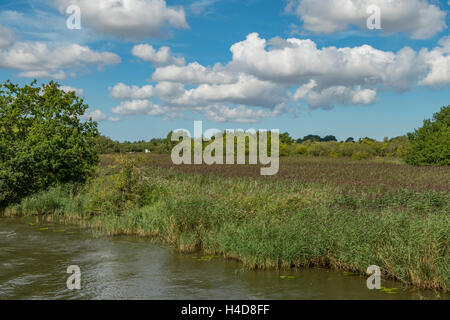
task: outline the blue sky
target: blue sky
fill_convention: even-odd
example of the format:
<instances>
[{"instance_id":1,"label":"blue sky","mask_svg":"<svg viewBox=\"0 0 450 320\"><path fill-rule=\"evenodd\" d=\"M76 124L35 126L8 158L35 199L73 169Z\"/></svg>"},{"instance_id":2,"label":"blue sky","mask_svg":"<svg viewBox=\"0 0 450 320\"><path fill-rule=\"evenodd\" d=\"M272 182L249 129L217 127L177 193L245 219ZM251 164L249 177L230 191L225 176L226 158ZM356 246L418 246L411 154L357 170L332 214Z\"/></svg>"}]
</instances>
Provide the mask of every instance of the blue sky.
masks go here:
<instances>
[{"instance_id":1,"label":"blue sky","mask_svg":"<svg viewBox=\"0 0 450 320\"><path fill-rule=\"evenodd\" d=\"M32 1L1 1L0 6L0 80L26 84L36 77L40 83L55 79L68 90L76 89L90 107L89 114L98 121L101 133L117 140L139 140L165 136L171 130L182 128L193 130L193 120L204 120L204 128L232 129L236 128L275 129L289 132L295 139L309 134L336 135L338 139L369 137L380 139L402 135L413 130L443 106L450 104L450 39L448 31L450 6L448 1L388 0L348 0L352 6L342 6L343 0L307 0L285 1L261 0L172 0L99 0L97 5L85 0ZM74 3L81 9L81 30L71 30L66 27L66 7ZM380 7L381 30L369 30L365 24L370 15L365 11L371 3Z\"/></svg>"}]
</instances>

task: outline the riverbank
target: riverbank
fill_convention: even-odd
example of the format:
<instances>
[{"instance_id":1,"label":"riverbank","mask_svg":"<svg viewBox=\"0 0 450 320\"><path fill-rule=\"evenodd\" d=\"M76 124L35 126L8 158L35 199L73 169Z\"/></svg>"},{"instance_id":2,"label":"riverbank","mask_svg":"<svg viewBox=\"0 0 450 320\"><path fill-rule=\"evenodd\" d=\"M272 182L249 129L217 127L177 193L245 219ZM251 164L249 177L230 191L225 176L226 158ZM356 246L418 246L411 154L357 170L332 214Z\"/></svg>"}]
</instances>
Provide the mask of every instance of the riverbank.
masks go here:
<instances>
[{"instance_id":1,"label":"riverbank","mask_svg":"<svg viewBox=\"0 0 450 320\"><path fill-rule=\"evenodd\" d=\"M0 218L0 241L2 245L0 252L0 294L3 300L29 299L88 300L115 300L119 299L136 300L206 300L215 299L226 300L231 298L242 300L264 299L273 300L322 300L329 299L352 300L356 299L373 300L450 300L450 295L432 290L415 290L394 281L382 281L383 290L367 290L365 277L346 272L321 268L310 268L298 270L245 270L240 263L201 253L183 254L164 244L153 243L146 238L135 236L121 236L109 237L93 235L89 229L66 225L62 227L59 223L41 221L40 217ZM66 272L68 265L78 265L82 271L81 290L68 290L65 282L69 276Z\"/></svg>"},{"instance_id":2,"label":"riverbank","mask_svg":"<svg viewBox=\"0 0 450 320\"><path fill-rule=\"evenodd\" d=\"M217 167L192 166L188 168L174 168L161 166L159 157L137 155L132 158L103 157L97 173L85 186L60 186L25 199L19 204L8 207L3 214L9 216L43 215L48 219L57 219L97 228L98 232L108 235L140 235L165 241L183 252L202 250L207 253L241 261L248 269L285 269L317 266L339 269L364 274L369 265L379 265L385 278L394 279L419 288L436 289L448 292L450 285L450 222L449 167L417 168L400 165L338 160L284 159L286 166L303 168L300 172L280 172L280 177L262 178L250 174L254 169L247 166ZM314 171L325 173L319 181ZM390 181L398 175L397 184Z\"/></svg>"}]
</instances>

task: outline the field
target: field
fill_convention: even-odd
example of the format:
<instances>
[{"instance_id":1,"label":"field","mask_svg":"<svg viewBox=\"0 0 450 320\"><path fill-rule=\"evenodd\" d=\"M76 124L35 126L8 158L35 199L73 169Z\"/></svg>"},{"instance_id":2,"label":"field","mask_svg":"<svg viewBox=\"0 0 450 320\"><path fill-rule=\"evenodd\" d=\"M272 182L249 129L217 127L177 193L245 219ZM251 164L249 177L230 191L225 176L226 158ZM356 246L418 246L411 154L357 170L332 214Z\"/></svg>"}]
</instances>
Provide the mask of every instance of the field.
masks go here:
<instances>
[{"instance_id":1,"label":"field","mask_svg":"<svg viewBox=\"0 0 450 320\"><path fill-rule=\"evenodd\" d=\"M209 166L203 165L173 166L168 155L133 154L125 157L110 155L101 156L100 166L95 176L84 186L59 186L25 199L19 204L6 208L5 215L43 215L48 219L55 219L97 228L98 232L107 235L136 234L167 242L183 252L202 250L208 253L239 260L248 268L266 268L281 269L320 266L351 271L363 274L369 265L378 265L385 276L416 287L448 291L450 286L450 184L450 167L412 167L391 159L354 161L350 159L295 157L282 158L278 176L261 177L257 166Z\"/></svg>"}]
</instances>

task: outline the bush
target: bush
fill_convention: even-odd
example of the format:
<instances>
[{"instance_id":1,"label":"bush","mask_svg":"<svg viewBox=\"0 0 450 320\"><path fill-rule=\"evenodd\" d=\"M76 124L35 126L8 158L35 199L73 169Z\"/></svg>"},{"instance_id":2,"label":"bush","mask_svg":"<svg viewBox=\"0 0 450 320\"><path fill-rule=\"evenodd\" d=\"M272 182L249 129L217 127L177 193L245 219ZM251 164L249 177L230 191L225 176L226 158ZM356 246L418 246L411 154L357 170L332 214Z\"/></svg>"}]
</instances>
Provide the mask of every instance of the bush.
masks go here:
<instances>
[{"instance_id":1,"label":"bush","mask_svg":"<svg viewBox=\"0 0 450 320\"><path fill-rule=\"evenodd\" d=\"M296 154L301 155L306 155L308 151L307 147L303 145L299 145L296 149L295 152Z\"/></svg>"},{"instance_id":2,"label":"bush","mask_svg":"<svg viewBox=\"0 0 450 320\"><path fill-rule=\"evenodd\" d=\"M124 157L119 160L120 173L110 176L97 178L90 183L87 187L89 188L88 192L90 200L87 210L92 213L97 214L103 214L107 213L121 215L128 210L132 208L139 208L153 204L162 197L167 194L166 188L160 183L153 181L143 175L137 167L135 161L129 157Z\"/></svg>"},{"instance_id":3,"label":"bush","mask_svg":"<svg viewBox=\"0 0 450 320\"><path fill-rule=\"evenodd\" d=\"M353 159L356 160L365 160L370 158L371 157L369 153L367 152L363 152L357 151L359 152L355 152L352 156Z\"/></svg>"},{"instance_id":4,"label":"bush","mask_svg":"<svg viewBox=\"0 0 450 320\"><path fill-rule=\"evenodd\" d=\"M450 106L442 108L440 112L434 114L433 120L425 120L423 126L408 135L412 145L406 155L406 163L413 165L450 165Z\"/></svg>"}]
</instances>

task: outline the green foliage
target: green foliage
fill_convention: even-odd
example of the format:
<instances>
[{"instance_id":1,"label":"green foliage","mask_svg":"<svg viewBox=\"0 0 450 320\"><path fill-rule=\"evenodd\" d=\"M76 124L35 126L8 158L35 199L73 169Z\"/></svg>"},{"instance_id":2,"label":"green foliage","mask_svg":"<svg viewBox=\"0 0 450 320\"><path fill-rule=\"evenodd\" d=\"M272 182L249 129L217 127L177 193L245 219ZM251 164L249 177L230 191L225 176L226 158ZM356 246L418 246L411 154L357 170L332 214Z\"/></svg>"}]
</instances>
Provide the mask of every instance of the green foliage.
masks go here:
<instances>
[{"instance_id":1,"label":"green foliage","mask_svg":"<svg viewBox=\"0 0 450 320\"><path fill-rule=\"evenodd\" d=\"M295 154L302 155L306 155L308 151L308 148L304 145L299 145L295 150Z\"/></svg>"},{"instance_id":2,"label":"green foliage","mask_svg":"<svg viewBox=\"0 0 450 320\"><path fill-rule=\"evenodd\" d=\"M289 133L285 132L286 133L281 133L279 136L280 145L281 144L286 144L288 145L293 143L295 141L290 137Z\"/></svg>"},{"instance_id":3,"label":"green foliage","mask_svg":"<svg viewBox=\"0 0 450 320\"><path fill-rule=\"evenodd\" d=\"M353 152L352 159L355 160L365 160L370 158L370 154L366 152L362 152L358 151L354 153Z\"/></svg>"},{"instance_id":4,"label":"green foliage","mask_svg":"<svg viewBox=\"0 0 450 320\"><path fill-rule=\"evenodd\" d=\"M354 138L352 137L350 137L346 139L345 142L348 142L346 143L351 142L355 142Z\"/></svg>"},{"instance_id":5,"label":"green foliage","mask_svg":"<svg viewBox=\"0 0 450 320\"><path fill-rule=\"evenodd\" d=\"M87 211L95 214L104 213L111 213L119 215L129 209L137 206L138 208L152 204L165 194L166 190L159 184L142 174L136 166L136 161L129 157L122 157L117 160L120 172L109 177L101 177L96 179L87 186L89 195L89 203Z\"/></svg>"},{"instance_id":6,"label":"green foliage","mask_svg":"<svg viewBox=\"0 0 450 320\"><path fill-rule=\"evenodd\" d=\"M450 165L450 106L442 108L439 112L434 115L432 120L425 120L423 126L408 135L411 142L411 147L407 153L406 158L406 163L414 165Z\"/></svg>"},{"instance_id":7,"label":"green foliage","mask_svg":"<svg viewBox=\"0 0 450 320\"><path fill-rule=\"evenodd\" d=\"M176 247L182 252L204 251L206 256L201 260L206 261L219 254L240 261L248 268L267 268L284 269L313 266L330 267L365 274L368 265L375 264L383 270L383 275L418 287L448 290L450 285L449 224L448 215L450 202L447 185L449 172L443 168L417 168L405 165L360 164L347 159L334 160L321 158L313 159L292 158L283 160L287 166L292 159L299 175L289 173L289 179L272 180L240 176L230 177L183 173L148 165L144 158L162 158L158 156L142 156L116 157L117 166L100 167L98 176L91 179L86 187L76 192L67 187L53 188L25 199L19 204L6 209L6 215L45 214L51 220L53 214L64 221L74 221L108 235L141 235L164 241ZM314 179L322 172L324 180L300 180L311 172ZM399 182L396 177L389 182L394 174L405 179L404 184L392 185L392 181ZM364 180L365 186L355 183L360 177ZM334 166L326 172L327 164Z\"/></svg>"},{"instance_id":8,"label":"green foliage","mask_svg":"<svg viewBox=\"0 0 450 320\"><path fill-rule=\"evenodd\" d=\"M148 142L144 141L131 142L127 141L123 142L115 141L107 137L103 136L99 136L96 140L96 146L98 154L128 153L137 153L144 152L148 150L153 153L161 154L165 154L170 152L170 147L168 144L166 139L152 139Z\"/></svg>"},{"instance_id":9,"label":"green foliage","mask_svg":"<svg viewBox=\"0 0 450 320\"><path fill-rule=\"evenodd\" d=\"M98 133L96 123L91 120L81 122L81 117L88 107L74 92L66 93L59 89L59 85L53 82L38 88L35 81L28 85L20 87L7 81L0 88L0 206L18 201L23 197L47 188L58 183L83 182L97 163L98 159L93 142Z\"/></svg>"}]
</instances>

